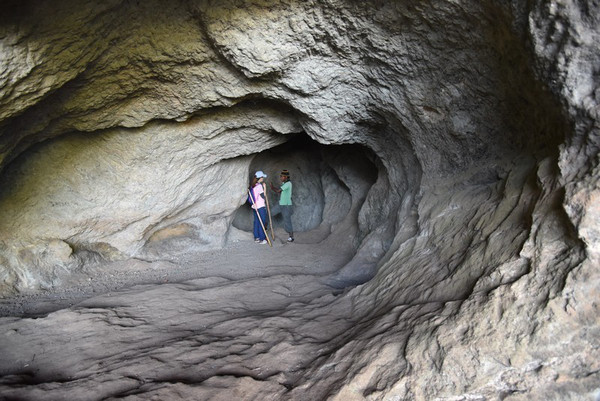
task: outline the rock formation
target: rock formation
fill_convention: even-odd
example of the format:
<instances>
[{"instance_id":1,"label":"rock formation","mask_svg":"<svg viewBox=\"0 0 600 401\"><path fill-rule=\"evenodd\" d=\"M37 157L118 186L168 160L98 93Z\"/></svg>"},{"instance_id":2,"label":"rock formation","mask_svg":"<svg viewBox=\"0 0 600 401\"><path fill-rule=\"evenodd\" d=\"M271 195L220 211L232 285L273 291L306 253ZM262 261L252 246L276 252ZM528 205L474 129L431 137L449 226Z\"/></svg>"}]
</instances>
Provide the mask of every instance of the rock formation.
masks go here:
<instances>
[{"instance_id":1,"label":"rock formation","mask_svg":"<svg viewBox=\"0 0 600 401\"><path fill-rule=\"evenodd\" d=\"M72 276L110 264L121 266L179 263L188 255L231 247L250 226L244 194L251 171L261 168L272 177L283 167L296 172L297 230L313 234L298 248L310 256L309 239L332 251L350 252L344 263L318 279L306 273L236 280L218 274L183 282L141 286L89 299L41 317L2 317L0 395L8 399L128 399L453 400L596 399L600 398L598 303L599 223L600 5L595 1L376 1L182 1L173 2L114 0L102 2L62 0L56 2L8 1L0 5L0 290L6 300L34 291L60 289ZM308 269L336 261L313 259Z\"/></svg>"}]
</instances>

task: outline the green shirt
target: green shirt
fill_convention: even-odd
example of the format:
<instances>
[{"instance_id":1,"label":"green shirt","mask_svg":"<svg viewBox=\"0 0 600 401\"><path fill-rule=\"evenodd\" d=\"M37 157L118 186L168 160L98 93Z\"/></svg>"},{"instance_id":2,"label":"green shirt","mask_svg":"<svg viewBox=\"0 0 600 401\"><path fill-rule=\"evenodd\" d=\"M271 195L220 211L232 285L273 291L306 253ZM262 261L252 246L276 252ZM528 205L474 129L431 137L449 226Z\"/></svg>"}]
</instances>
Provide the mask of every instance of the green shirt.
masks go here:
<instances>
[{"instance_id":1,"label":"green shirt","mask_svg":"<svg viewBox=\"0 0 600 401\"><path fill-rule=\"evenodd\" d=\"M292 182L288 181L281 185L281 191L279 204L282 205L292 205Z\"/></svg>"}]
</instances>

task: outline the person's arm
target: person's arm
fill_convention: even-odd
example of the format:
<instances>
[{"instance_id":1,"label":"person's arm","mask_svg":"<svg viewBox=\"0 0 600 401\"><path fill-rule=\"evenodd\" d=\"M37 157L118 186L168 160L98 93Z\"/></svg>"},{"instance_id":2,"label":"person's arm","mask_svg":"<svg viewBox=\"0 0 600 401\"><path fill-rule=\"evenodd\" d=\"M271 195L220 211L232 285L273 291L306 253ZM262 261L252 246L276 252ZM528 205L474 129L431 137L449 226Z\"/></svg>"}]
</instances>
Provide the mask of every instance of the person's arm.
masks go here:
<instances>
[{"instance_id":1,"label":"person's arm","mask_svg":"<svg viewBox=\"0 0 600 401\"><path fill-rule=\"evenodd\" d=\"M271 190L277 193L281 193L283 191L280 189L275 187L272 182L269 182Z\"/></svg>"}]
</instances>

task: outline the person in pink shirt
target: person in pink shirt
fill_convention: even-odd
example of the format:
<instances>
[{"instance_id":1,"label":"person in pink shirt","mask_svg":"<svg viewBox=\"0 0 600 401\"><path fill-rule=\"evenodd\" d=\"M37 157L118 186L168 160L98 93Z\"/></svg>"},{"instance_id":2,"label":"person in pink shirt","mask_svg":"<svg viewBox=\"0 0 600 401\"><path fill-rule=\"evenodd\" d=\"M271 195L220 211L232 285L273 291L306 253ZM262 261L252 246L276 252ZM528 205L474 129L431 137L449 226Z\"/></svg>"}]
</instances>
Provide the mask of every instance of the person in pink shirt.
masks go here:
<instances>
[{"instance_id":1,"label":"person in pink shirt","mask_svg":"<svg viewBox=\"0 0 600 401\"><path fill-rule=\"evenodd\" d=\"M267 244L266 234L261 225L259 218L260 217L266 231L268 225L267 214L264 189L263 185L264 179L268 176L262 171L256 171L249 188L253 201L251 203L254 213L254 225L253 230L255 242L262 244Z\"/></svg>"}]
</instances>

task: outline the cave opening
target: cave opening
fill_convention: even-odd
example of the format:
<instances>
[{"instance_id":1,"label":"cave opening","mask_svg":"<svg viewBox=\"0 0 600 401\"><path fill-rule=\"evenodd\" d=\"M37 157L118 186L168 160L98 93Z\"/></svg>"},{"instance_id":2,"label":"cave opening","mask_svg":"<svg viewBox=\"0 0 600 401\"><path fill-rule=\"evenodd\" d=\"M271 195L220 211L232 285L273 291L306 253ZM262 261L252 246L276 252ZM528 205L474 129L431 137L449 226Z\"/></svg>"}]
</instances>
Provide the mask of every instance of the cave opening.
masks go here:
<instances>
[{"instance_id":1,"label":"cave opening","mask_svg":"<svg viewBox=\"0 0 600 401\"><path fill-rule=\"evenodd\" d=\"M290 140L283 144L256 154L250 165L250 179L256 171L261 170L267 174L266 187L271 207L272 221L275 229L282 227L282 218L278 202L278 195L269 189L270 185L279 186L279 173L286 168L290 173L293 186L294 211L292 221L295 232L306 233L313 231L311 235L301 236L303 242L318 242L333 231L336 225L344 220L352 210L360 208L369 190L377 180L379 172L375 163L376 155L366 147L358 144L330 145L320 144L305 134L296 134ZM252 230L253 215L249 204L245 203L236 212L232 224L235 228L248 232ZM358 212L351 218L354 224L358 225Z\"/></svg>"}]
</instances>

